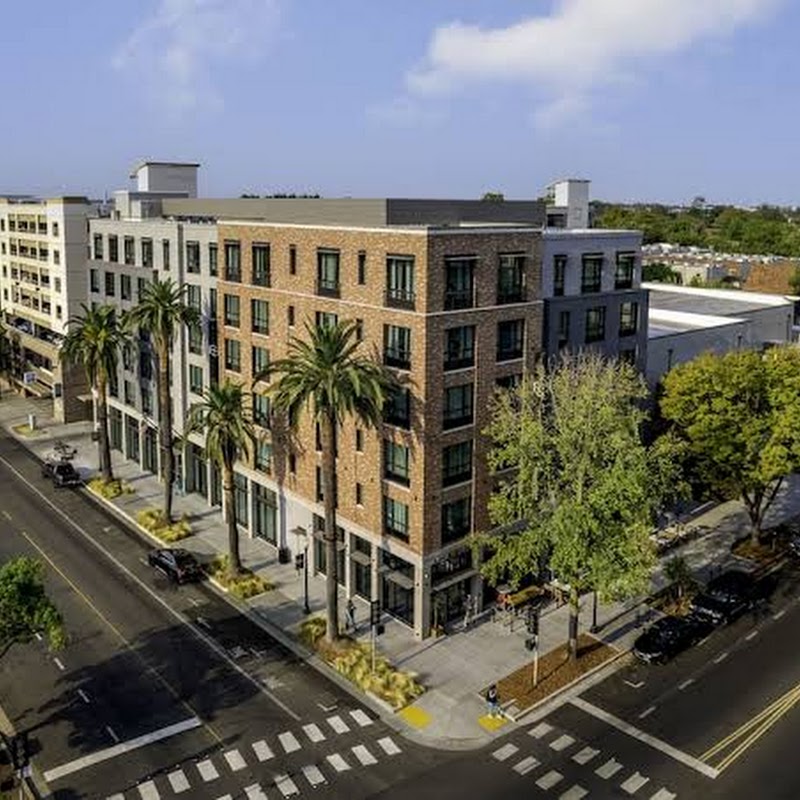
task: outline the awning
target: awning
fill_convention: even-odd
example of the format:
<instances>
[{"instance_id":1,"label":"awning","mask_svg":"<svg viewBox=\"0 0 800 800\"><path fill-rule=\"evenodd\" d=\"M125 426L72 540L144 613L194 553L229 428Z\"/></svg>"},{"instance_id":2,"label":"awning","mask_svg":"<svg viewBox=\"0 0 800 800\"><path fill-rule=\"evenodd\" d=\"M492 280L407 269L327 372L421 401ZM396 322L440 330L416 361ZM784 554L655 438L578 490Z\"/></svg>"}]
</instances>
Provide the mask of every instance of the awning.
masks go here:
<instances>
[{"instance_id":1,"label":"awning","mask_svg":"<svg viewBox=\"0 0 800 800\"><path fill-rule=\"evenodd\" d=\"M363 552L357 550L353 550L350 555L351 560L357 563L368 567L371 563L371 559L369 555Z\"/></svg>"},{"instance_id":2,"label":"awning","mask_svg":"<svg viewBox=\"0 0 800 800\"><path fill-rule=\"evenodd\" d=\"M388 571L384 573L384 577L391 582L394 583L404 589L411 590L414 588L414 583L413 579L409 577L402 572L394 570L396 571Z\"/></svg>"}]
</instances>

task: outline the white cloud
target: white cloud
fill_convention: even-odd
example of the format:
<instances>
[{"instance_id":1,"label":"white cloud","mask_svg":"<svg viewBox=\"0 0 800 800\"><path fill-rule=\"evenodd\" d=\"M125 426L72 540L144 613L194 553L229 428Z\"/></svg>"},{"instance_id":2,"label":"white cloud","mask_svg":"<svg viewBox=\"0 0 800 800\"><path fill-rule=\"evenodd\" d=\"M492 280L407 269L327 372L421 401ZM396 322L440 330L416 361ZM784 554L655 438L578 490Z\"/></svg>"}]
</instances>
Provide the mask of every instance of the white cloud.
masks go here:
<instances>
[{"instance_id":1,"label":"white cloud","mask_svg":"<svg viewBox=\"0 0 800 800\"><path fill-rule=\"evenodd\" d=\"M427 96L447 93L479 81L517 81L536 87L549 101L537 114L545 125L561 122L585 108L593 90L627 78L634 67L648 59L682 51L704 39L723 37L766 15L784 0L560 0L549 15L530 17L508 27L489 29L456 22L439 28L434 33L423 62L407 75L407 88L413 96Z\"/></svg>"},{"instance_id":2,"label":"white cloud","mask_svg":"<svg viewBox=\"0 0 800 800\"><path fill-rule=\"evenodd\" d=\"M222 106L222 99L215 86L214 71L227 62L252 62L258 59L277 27L279 0L159 0L157 8L135 28L117 50L112 65L132 80L138 82L171 113L177 116L199 107L206 109Z\"/></svg>"}]
</instances>

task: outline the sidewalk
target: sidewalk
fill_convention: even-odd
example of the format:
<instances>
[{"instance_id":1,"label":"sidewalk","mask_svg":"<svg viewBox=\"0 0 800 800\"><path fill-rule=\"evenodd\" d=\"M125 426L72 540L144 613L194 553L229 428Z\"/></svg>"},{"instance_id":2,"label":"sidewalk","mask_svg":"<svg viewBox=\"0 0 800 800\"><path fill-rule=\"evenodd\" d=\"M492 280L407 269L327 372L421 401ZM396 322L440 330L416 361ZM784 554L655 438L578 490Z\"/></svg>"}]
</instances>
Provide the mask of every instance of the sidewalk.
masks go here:
<instances>
[{"instance_id":1,"label":"sidewalk","mask_svg":"<svg viewBox=\"0 0 800 800\"><path fill-rule=\"evenodd\" d=\"M394 620L387 621L385 634L378 639L379 648L397 667L417 673L428 691L400 715L384 715L392 726L419 742L434 747L461 749L480 747L499 734L508 732L511 722L492 734L478 723L486 708L480 694L483 688L532 660L524 645L526 634L521 619L512 632L493 622L489 612L467 630L459 629L443 637L418 642L407 628ZM4 393L0 406L0 424L40 458L49 453L55 440L60 438L78 448L74 465L86 478L97 470L97 444L91 441L91 422L56 425L50 416L50 401L24 399ZM275 548L262 541L242 536L241 551L244 564L272 582L276 589L248 602L252 618L262 621L272 633L277 628L291 643L303 619L303 580L291 564L279 564ZM731 543L748 529L746 514L738 502L733 501L710 507L691 521L706 526L711 532L670 552L664 560L680 555L686 558L695 574L703 580L709 572L740 562L730 551ZM210 507L204 498L193 494L175 496L174 507L176 515L187 514L195 535L181 543L204 559L227 550L227 531L218 508ZM628 651L643 625L657 615L638 599L625 604L599 604L597 637L623 651ZM157 478L113 452L114 475L131 485L135 492L111 501L118 511L133 520L141 509L160 506L163 494ZM546 653L565 641L569 608L564 605L546 610L540 621L540 653ZM800 478L792 476L768 515L768 526L800 512ZM313 613L322 614L325 608L324 581L309 578L309 604ZM580 628L587 632L592 624L592 596L583 599ZM367 605L357 599L357 620L363 625L359 637L368 641ZM37 431L25 437L12 429L27 422L29 413L37 414ZM661 562L653 577L652 588L654 592L667 584Z\"/></svg>"}]
</instances>

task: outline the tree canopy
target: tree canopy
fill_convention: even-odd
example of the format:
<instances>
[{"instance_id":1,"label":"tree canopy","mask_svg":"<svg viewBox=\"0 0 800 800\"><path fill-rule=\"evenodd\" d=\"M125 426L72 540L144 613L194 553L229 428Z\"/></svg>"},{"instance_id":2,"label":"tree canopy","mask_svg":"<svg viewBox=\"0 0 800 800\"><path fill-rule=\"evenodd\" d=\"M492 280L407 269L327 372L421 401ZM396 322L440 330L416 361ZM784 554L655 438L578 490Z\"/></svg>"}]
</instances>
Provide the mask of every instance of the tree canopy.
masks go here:
<instances>
[{"instance_id":1,"label":"tree canopy","mask_svg":"<svg viewBox=\"0 0 800 800\"><path fill-rule=\"evenodd\" d=\"M716 496L726 499L740 498L747 509L754 539L760 535L765 514L774 500L786 475L800 467L800 352L793 347L772 348L764 354L753 351L736 351L721 355L709 353L674 368L665 377L661 411L687 443L696 477Z\"/></svg>"}]
</instances>

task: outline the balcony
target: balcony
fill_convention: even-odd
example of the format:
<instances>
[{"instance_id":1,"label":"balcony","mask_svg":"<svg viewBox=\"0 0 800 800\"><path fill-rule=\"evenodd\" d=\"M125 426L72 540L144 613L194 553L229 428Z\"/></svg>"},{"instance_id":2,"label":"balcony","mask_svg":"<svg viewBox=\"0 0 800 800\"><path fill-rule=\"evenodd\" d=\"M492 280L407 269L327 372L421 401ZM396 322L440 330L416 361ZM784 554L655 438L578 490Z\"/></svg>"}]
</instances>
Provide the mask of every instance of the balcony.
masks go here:
<instances>
[{"instance_id":1,"label":"balcony","mask_svg":"<svg viewBox=\"0 0 800 800\"><path fill-rule=\"evenodd\" d=\"M471 413L461 413L457 415L447 415L443 418L443 422L442 426L443 430L449 430L474 424L474 415Z\"/></svg>"},{"instance_id":2,"label":"balcony","mask_svg":"<svg viewBox=\"0 0 800 800\"><path fill-rule=\"evenodd\" d=\"M384 356L384 362L386 366L395 367L400 369L409 370L411 367L411 351L394 348L386 349Z\"/></svg>"},{"instance_id":3,"label":"balcony","mask_svg":"<svg viewBox=\"0 0 800 800\"><path fill-rule=\"evenodd\" d=\"M474 366L474 353L463 353L459 354L448 354L445 359L443 369L447 371L470 368Z\"/></svg>"},{"instance_id":4,"label":"balcony","mask_svg":"<svg viewBox=\"0 0 800 800\"><path fill-rule=\"evenodd\" d=\"M328 297L336 298L340 297L340 286L339 282L330 279L318 278L316 282L316 291L317 295Z\"/></svg>"},{"instance_id":5,"label":"balcony","mask_svg":"<svg viewBox=\"0 0 800 800\"><path fill-rule=\"evenodd\" d=\"M476 304L475 292L474 287L467 289L446 291L444 301L445 310L457 310L474 308Z\"/></svg>"},{"instance_id":6,"label":"balcony","mask_svg":"<svg viewBox=\"0 0 800 800\"><path fill-rule=\"evenodd\" d=\"M410 290L395 288L390 288L385 291L384 302L387 307L410 310L414 310L415 306L415 293Z\"/></svg>"}]
</instances>

